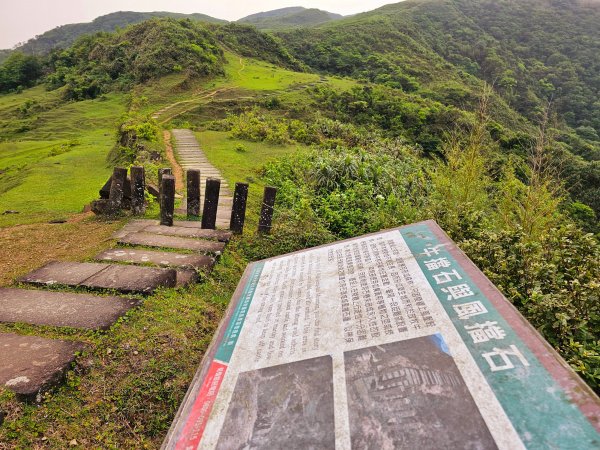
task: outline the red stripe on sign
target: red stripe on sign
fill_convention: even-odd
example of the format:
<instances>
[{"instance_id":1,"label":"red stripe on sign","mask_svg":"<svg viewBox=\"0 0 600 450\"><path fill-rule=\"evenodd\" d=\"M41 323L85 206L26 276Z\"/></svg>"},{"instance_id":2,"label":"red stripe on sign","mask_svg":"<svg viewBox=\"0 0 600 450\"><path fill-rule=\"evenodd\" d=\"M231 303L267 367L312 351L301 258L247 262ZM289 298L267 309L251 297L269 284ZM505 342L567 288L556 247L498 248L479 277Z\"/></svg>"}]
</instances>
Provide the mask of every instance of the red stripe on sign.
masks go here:
<instances>
[{"instance_id":1,"label":"red stripe on sign","mask_svg":"<svg viewBox=\"0 0 600 450\"><path fill-rule=\"evenodd\" d=\"M208 421L209 416L213 406L226 370L227 366L218 362L213 361L210 366L207 374L199 391L188 417L181 436L176 445L176 450L195 450L200 442Z\"/></svg>"}]
</instances>

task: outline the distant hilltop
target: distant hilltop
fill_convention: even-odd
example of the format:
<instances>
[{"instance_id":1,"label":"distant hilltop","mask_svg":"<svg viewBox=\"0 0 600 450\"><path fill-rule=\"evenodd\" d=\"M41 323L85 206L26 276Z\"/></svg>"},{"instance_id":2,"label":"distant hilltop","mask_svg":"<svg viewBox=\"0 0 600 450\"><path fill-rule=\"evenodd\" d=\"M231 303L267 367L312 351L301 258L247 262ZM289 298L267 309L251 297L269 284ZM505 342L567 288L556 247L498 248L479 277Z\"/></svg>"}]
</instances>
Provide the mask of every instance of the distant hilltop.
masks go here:
<instances>
[{"instance_id":1,"label":"distant hilltop","mask_svg":"<svg viewBox=\"0 0 600 450\"><path fill-rule=\"evenodd\" d=\"M288 7L250 15L238 20L237 22L251 24L260 29L271 29L273 30L298 26L316 25L343 18L342 15L329 12L317 9L308 9L301 7Z\"/></svg>"}]
</instances>

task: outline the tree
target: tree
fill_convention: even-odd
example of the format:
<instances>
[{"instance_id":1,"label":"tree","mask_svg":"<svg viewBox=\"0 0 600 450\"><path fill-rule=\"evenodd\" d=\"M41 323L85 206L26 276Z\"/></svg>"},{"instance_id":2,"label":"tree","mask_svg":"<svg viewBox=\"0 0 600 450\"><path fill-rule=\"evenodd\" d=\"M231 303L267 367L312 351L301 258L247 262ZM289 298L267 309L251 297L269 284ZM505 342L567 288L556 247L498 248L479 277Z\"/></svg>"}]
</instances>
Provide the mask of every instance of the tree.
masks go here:
<instances>
[{"instance_id":1,"label":"tree","mask_svg":"<svg viewBox=\"0 0 600 450\"><path fill-rule=\"evenodd\" d=\"M34 56L24 54L20 52L13 52L0 67L0 92L6 92L21 87L31 87L42 76L42 66L38 58Z\"/></svg>"}]
</instances>

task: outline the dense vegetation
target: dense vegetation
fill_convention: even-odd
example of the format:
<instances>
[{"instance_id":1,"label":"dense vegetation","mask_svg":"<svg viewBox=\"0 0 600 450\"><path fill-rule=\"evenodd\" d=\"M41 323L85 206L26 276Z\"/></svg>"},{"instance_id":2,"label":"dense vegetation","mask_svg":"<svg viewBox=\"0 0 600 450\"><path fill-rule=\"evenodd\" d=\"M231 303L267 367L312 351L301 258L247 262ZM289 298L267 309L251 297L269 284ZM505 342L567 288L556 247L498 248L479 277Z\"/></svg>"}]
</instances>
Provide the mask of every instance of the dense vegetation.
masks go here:
<instances>
[{"instance_id":1,"label":"dense vegetation","mask_svg":"<svg viewBox=\"0 0 600 450\"><path fill-rule=\"evenodd\" d=\"M556 0L513 1L428 0L424 1L406 1L318 27L278 32L294 56L313 68L327 73L351 76L426 96L460 107L472 107L478 78L489 82L511 110L494 115L493 119L506 125L508 117L522 114L535 124L549 102L557 115L556 127L560 130L556 137L564 151L564 170L571 195L600 212L599 168L600 152L600 81L599 77L600 31L600 4L596 2L576 2ZM508 151L520 150L519 136L513 136L502 149Z\"/></svg>"},{"instance_id":2,"label":"dense vegetation","mask_svg":"<svg viewBox=\"0 0 600 450\"><path fill-rule=\"evenodd\" d=\"M306 71L306 66L290 54L280 41L268 34L260 33L253 26L232 23L224 25L215 25L209 26L218 41L225 47L234 51L241 56L257 58L270 62L279 66L299 71Z\"/></svg>"},{"instance_id":3,"label":"dense vegetation","mask_svg":"<svg viewBox=\"0 0 600 450\"><path fill-rule=\"evenodd\" d=\"M152 18L167 17L178 19L186 18L199 21L208 22L226 22L203 14L184 14L165 12L150 12L146 13L142 12L122 11L101 16L88 23L79 23L63 25L55 28L33 38L22 44L17 46L17 51L27 54L34 55L43 55L58 48L66 48L73 44L80 36L98 33L99 32L112 32L120 28L124 28L130 25L142 22ZM9 50L0 50L0 63L9 55Z\"/></svg>"},{"instance_id":4,"label":"dense vegetation","mask_svg":"<svg viewBox=\"0 0 600 450\"><path fill-rule=\"evenodd\" d=\"M64 50L55 50L45 57L28 56L18 52L13 53L0 68L0 92L31 86L45 73L43 80L49 89L56 89L65 85L64 98L78 100L96 97L113 89L127 89L138 83L183 70L188 77L201 77L223 73L223 54L212 34L199 23L188 20L153 19L112 34L103 33L79 38L74 45Z\"/></svg>"},{"instance_id":5,"label":"dense vegetation","mask_svg":"<svg viewBox=\"0 0 600 450\"><path fill-rule=\"evenodd\" d=\"M45 79L51 89L67 84L67 96L74 99L93 98L106 91L111 84L126 87L178 71L184 71L187 76L206 76L222 73L222 52L211 34L202 26L189 20L153 19L131 27L121 32L81 38L75 45L66 50L53 53L49 56L49 66L53 72Z\"/></svg>"}]
</instances>

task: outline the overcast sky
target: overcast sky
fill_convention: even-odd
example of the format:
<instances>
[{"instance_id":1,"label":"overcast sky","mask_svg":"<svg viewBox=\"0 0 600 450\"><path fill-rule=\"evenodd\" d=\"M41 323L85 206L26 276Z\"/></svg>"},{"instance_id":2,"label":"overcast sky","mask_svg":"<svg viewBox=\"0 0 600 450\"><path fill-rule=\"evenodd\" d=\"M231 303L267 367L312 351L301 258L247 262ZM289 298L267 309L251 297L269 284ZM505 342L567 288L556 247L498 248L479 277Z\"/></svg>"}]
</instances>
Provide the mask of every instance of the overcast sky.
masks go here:
<instances>
[{"instance_id":1,"label":"overcast sky","mask_svg":"<svg viewBox=\"0 0 600 450\"><path fill-rule=\"evenodd\" d=\"M309 8L317 8L345 15L371 10L385 4L397 2L399 0L213 0L209 1L205 0L0 0L0 48L8 48L60 25L69 23L88 22L101 15L117 11L165 11L187 13L201 13L227 20L235 20L253 13L291 6L303 6Z\"/></svg>"}]
</instances>

